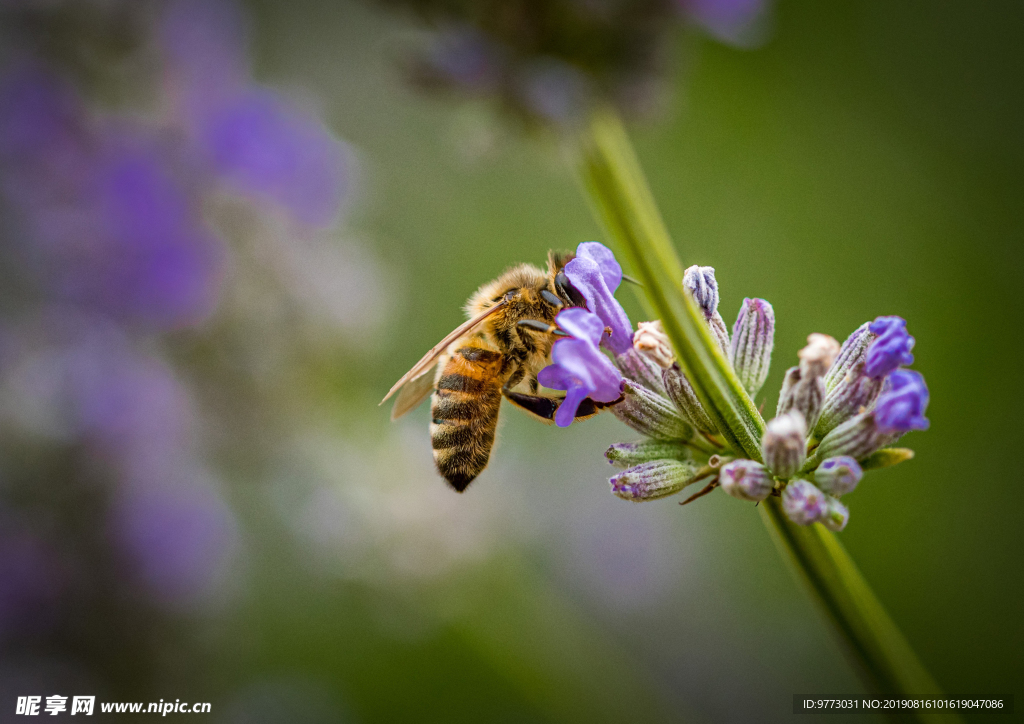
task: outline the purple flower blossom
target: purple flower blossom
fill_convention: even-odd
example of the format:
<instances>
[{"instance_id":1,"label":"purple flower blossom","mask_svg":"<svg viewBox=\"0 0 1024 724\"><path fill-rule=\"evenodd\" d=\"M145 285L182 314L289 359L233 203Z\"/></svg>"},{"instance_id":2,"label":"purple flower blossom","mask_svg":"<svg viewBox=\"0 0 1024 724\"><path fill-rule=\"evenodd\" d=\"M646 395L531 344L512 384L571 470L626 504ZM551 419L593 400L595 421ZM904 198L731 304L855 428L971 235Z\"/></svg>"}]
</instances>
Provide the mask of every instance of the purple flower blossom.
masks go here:
<instances>
[{"instance_id":1,"label":"purple flower blossom","mask_svg":"<svg viewBox=\"0 0 1024 724\"><path fill-rule=\"evenodd\" d=\"M485 34L470 26L460 26L446 29L440 32L424 57L422 72L428 75L427 81L452 84L465 91L476 92L488 92L496 86L500 78L502 54L497 46Z\"/></svg>"},{"instance_id":2,"label":"purple flower blossom","mask_svg":"<svg viewBox=\"0 0 1024 724\"><path fill-rule=\"evenodd\" d=\"M885 387L876 404L874 412L874 419L879 430L884 433L901 434L913 430L926 430L930 423L924 416L929 400L929 393L923 377L920 373L910 370L897 370L888 376Z\"/></svg>"},{"instance_id":3,"label":"purple flower blossom","mask_svg":"<svg viewBox=\"0 0 1024 724\"><path fill-rule=\"evenodd\" d=\"M326 227L334 221L346 190L344 147L316 118L302 111L277 94L249 83L242 20L234 3L187 0L175 0L162 18L159 36L167 63L168 90L200 153L214 172L240 193L276 203L301 223Z\"/></svg>"},{"instance_id":4,"label":"purple flower blossom","mask_svg":"<svg viewBox=\"0 0 1024 724\"><path fill-rule=\"evenodd\" d=\"M57 557L42 540L27 531L19 530L13 516L4 515L0 520L0 617L0 642L6 643L6 639L13 635L32 633L34 629L46 628L54 622L58 598L65 583L63 574Z\"/></svg>"},{"instance_id":5,"label":"purple flower blossom","mask_svg":"<svg viewBox=\"0 0 1024 724\"><path fill-rule=\"evenodd\" d=\"M828 501L827 496L810 482L802 479L796 479L789 482L782 494L783 509L790 520L799 525L807 525L822 520L828 511Z\"/></svg>"},{"instance_id":6,"label":"purple flower blossom","mask_svg":"<svg viewBox=\"0 0 1024 724\"><path fill-rule=\"evenodd\" d=\"M123 319L136 320L166 328L194 324L207 316L215 305L221 277L222 253L219 242L198 218L197 200L191 198L184 181L176 176L163 148L143 138L110 134L91 160L91 167L76 192L77 197L67 205L36 210L36 228L50 286L58 296Z\"/></svg>"},{"instance_id":7,"label":"purple flower blossom","mask_svg":"<svg viewBox=\"0 0 1024 724\"><path fill-rule=\"evenodd\" d=\"M769 496L774 486L774 482L764 465L751 460L742 459L733 461L721 467L719 474L719 482L724 491L734 497L749 501L761 501Z\"/></svg>"},{"instance_id":8,"label":"purple flower blossom","mask_svg":"<svg viewBox=\"0 0 1024 724\"><path fill-rule=\"evenodd\" d=\"M686 269L683 281L683 285L702 310L706 318L710 318L718 310L719 302L719 291L713 267L702 267L695 265Z\"/></svg>"},{"instance_id":9,"label":"purple flower blossom","mask_svg":"<svg viewBox=\"0 0 1024 724\"><path fill-rule=\"evenodd\" d=\"M612 402L622 394L624 382L622 375L597 346L604 335L604 324L597 316L581 308L571 308L560 311L556 320L558 325L572 336L556 342L552 350L553 363L540 371L538 379L542 385L551 389L567 391L566 396L556 412L555 421L559 427L568 427L573 421L579 406L587 397L600 402Z\"/></svg>"},{"instance_id":10,"label":"purple flower blossom","mask_svg":"<svg viewBox=\"0 0 1024 724\"><path fill-rule=\"evenodd\" d=\"M586 299L588 310L599 317L603 325L611 329L611 334L606 338L602 336L601 343L619 356L632 348L633 328L625 312L613 295L622 280L622 270L610 249L597 242L584 242L578 246L575 258L566 265L564 271L570 282Z\"/></svg>"},{"instance_id":11,"label":"purple flower blossom","mask_svg":"<svg viewBox=\"0 0 1024 724\"><path fill-rule=\"evenodd\" d=\"M832 495L839 496L850 492L857 486L863 475L862 469L854 458L847 456L838 456L824 460L814 472L814 481L821 489Z\"/></svg>"},{"instance_id":12,"label":"purple flower blossom","mask_svg":"<svg viewBox=\"0 0 1024 724\"><path fill-rule=\"evenodd\" d=\"M202 129L200 141L215 169L226 181L242 192L269 199L279 204L300 222L315 226L327 226L333 222L345 191L344 157L342 146L315 118L301 112L270 91L254 91L238 97L209 115Z\"/></svg>"},{"instance_id":13,"label":"purple flower blossom","mask_svg":"<svg viewBox=\"0 0 1024 724\"><path fill-rule=\"evenodd\" d=\"M774 336L774 311L772 305L764 299L745 298L734 326L729 351L729 359L743 386L751 396L755 396L764 384L769 372Z\"/></svg>"},{"instance_id":14,"label":"purple flower blossom","mask_svg":"<svg viewBox=\"0 0 1024 724\"><path fill-rule=\"evenodd\" d=\"M881 378L903 365L913 364L914 358L910 351L916 341L906 332L906 321L897 316L877 317L869 326L869 331L878 336L867 349L865 372L871 378Z\"/></svg>"},{"instance_id":15,"label":"purple flower blossom","mask_svg":"<svg viewBox=\"0 0 1024 724\"><path fill-rule=\"evenodd\" d=\"M118 543L122 545L139 578L160 600L173 605L187 604L205 596L225 572L224 568L234 547L235 537L235 522L231 511L220 497L208 486L187 480L174 480L167 482L148 482L126 486L119 497L114 514L114 533Z\"/></svg>"}]
</instances>

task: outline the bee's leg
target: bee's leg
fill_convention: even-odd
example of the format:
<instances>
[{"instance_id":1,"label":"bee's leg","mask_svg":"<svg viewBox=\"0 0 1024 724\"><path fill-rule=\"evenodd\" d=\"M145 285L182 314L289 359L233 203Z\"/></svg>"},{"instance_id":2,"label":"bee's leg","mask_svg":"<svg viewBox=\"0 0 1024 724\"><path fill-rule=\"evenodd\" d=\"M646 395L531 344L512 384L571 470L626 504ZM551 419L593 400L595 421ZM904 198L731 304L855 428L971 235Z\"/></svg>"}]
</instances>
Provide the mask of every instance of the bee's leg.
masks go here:
<instances>
[{"instance_id":1,"label":"bee's leg","mask_svg":"<svg viewBox=\"0 0 1024 724\"><path fill-rule=\"evenodd\" d=\"M563 398L553 398L536 395L530 395L514 392L507 388L503 388L502 393L509 402L546 423L552 422ZM582 402L578 408L574 420L581 421L594 416L603 409L618 403L622 398L609 403L602 403L586 398Z\"/></svg>"},{"instance_id":2,"label":"bee's leg","mask_svg":"<svg viewBox=\"0 0 1024 724\"><path fill-rule=\"evenodd\" d=\"M561 300L553 293L546 289L542 289L540 292L540 296L550 305L557 309L561 309L564 306Z\"/></svg>"},{"instance_id":3,"label":"bee's leg","mask_svg":"<svg viewBox=\"0 0 1024 724\"><path fill-rule=\"evenodd\" d=\"M517 325L523 327L551 334L557 336L570 336L556 326L540 320L528 319L524 319L517 322Z\"/></svg>"}]
</instances>

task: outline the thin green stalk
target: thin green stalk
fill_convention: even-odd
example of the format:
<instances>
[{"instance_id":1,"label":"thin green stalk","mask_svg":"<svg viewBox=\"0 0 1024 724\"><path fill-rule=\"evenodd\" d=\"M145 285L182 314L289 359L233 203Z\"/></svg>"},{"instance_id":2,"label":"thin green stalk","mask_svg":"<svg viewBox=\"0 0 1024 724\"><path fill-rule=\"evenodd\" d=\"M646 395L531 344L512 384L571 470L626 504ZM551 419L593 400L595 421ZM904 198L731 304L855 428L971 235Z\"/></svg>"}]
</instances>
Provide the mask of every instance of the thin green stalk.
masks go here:
<instances>
[{"instance_id":1,"label":"thin green stalk","mask_svg":"<svg viewBox=\"0 0 1024 724\"><path fill-rule=\"evenodd\" d=\"M731 447L751 459L760 460L764 421L709 333L700 310L681 288L683 269L627 135L617 115L606 109L596 112L580 143L578 163L583 183L597 217L605 225L619 253L643 285L644 303L650 313L661 320L681 365L701 401ZM868 688L880 697L923 700L941 698L941 691L919 661L834 534L819 524L805 527L793 524L783 513L779 499L771 498L759 507L770 533L835 628ZM896 719L941 722L960 721L950 711L922 708L889 712Z\"/></svg>"}]
</instances>

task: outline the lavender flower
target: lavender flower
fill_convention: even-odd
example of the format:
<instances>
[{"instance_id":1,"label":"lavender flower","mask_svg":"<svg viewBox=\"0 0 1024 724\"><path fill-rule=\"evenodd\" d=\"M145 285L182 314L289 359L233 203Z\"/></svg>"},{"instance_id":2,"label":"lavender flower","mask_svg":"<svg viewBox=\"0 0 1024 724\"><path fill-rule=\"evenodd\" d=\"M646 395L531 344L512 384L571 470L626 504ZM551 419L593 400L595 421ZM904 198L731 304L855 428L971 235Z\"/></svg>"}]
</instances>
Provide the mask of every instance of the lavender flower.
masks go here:
<instances>
[{"instance_id":1,"label":"lavender flower","mask_svg":"<svg viewBox=\"0 0 1024 724\"><path fill-rule=\"evenodd\" d=\"M861 359L826 396L820 417L814 431L816 438L822 438L842 423L854 416L873 407L874 403L882 389L885 380L871 377L864 373L865 362Z\"/></svg>"},{"instance_id":2,"label":"lavender flower","mask_svg":"<svg viewBox=\"0 0 1024 724\"><path fill-rule=\"evenodd\" d=\"M692 482L692 477L699 467L691 462L665 459L642 463L617 474L610 479L612 491L618 497L635 502L657 499L677 493Z\"/></svg>"},{"instance_id":3,"label":"lavender flower","mask_svg":"<svg viewBox=\"0 0 1024 724\"><path fill-rule=\"evenodd\" d=\"M824 377L826 389L830 392L847 377L858 363L863 362L868 347L877 336L869 329L871 323L864 323L847 338L842 345L838 355Z\"/></svg>"},{"instance_id":4,"label":"lavender flower","mask_svg":"<svg viewBox=\"0 0 1024 724\"><path fill-rule=\"evenodd\" d=\"M755 32L759 20L763 19L769 4L766 0L676 0L676 4L695 22L713 36L723 41L744 47L757 43L761 35Z\"/></svg>"},{"instance_id":5,"label":"lavender flower","mask_svg":"<svg viewBox=\"0 0 1024 724\"><path fill-rule=\"evenodd\" d=\"M542 385L551 389L564 390L568 393L556 412L555 421L559 427L568 427L573 421L579 406L587 397L600 402L612 402L621 396L623 388L623 376L597 346L604 335L604 324L597 316L581 308L570 308L559 312L555 322L572 336L556 342L552 350L552 364L541 370L537 377Z\"/></svg>"},{"instance_id":6,"label":"lavender flower","mask_svg":"<svg viewBox=\"0 0 1024 724\"><path fill-rule=\"evenodd\" d=\"M694 265L685 270L682 282L684 289L694 300L703 313L704 317L712 336L724 354L728 356L730 348L730 342L727 328L718 310L719 302L718 286L713 267L702 267Z\"/></svg>"},{"instance_id":7,"label":"lavender flower","mask_svg":"<svg viewBox=\"0 0 1024 724\"><path fill-rule=\"evenodd\" d=\"M893 443L907 431L928 429L929 421L923 416L929 400L928 391L921 374L910 370L898 370L889 376L873 410L859 414L832 430L821 442L815 452L815 460L841 455L847 455L858 460L863 460L877 450Z\"/></svg>"},{"instance_id":8,"label":"lavender flower","mask_svg":"<svg viewBox=\"0 0 1024 724\"><path fill-rule=\"evenodd\" d=\"M877 337L867 349L864 372L870 377L881 378L903 365L913 364L914 358L910 351L916 341L906 332L906 321L896 315L888 317L878 317L868 328Z\"/></svg>"},{"instance_id":9,"label":"lavender flower","mask_svg":"<svg viewBox=\"0 0 1024 724\"><path fill-rule=\"evenodd\" d=\"M755 396L760 390L768 376L773 346L774 330L774 311L770 303L765 300L745 298L733 329L731 344L729 350L729 360L742 384L751 397Z\"/></svg>"},{"instance_id":10,"label":"lavender flower","mask_svg":"<svg viewBox=\"0 0 1024 724\"><path fill-rule=\"evenodd\" d=\"M803 415L795 409L768 422L762 441L762 451L766 466L776 475L783 478L789 477L799 471L806 457L806 425Z\"/></svg>"},{"instance_id":11,"label":"lavender flower","mask_svg":"<svg viewBox=\"0 0 1024 724\"><path fill-rule=\"evenodd\" d=\"M930 423L924 416L929 400L929 393L923 377L920 373L910 370L896 370L887 378L885 387L875 406L874 417L880 431L895 434L902 434L911 430L927 430Z\"/></svg>"},{"instance_id":12,"label":"lavender flower","mask_svg":"<svg viewBox=\"0 0 1024 724\"><path fill-rule=\"evenodd\" d=\"M298 222L312 226L328 226L335 220L346 189L344 146L317 120L273 92L249 83L241 19L233 3L177 0L169 6L161 21L160 38L167 62L171 96L176 100L199 155L208 163L210 172L222 178L231 188L258 201L269 200L287 211Z\"/></svg>"},{"instance_id":13,"label":"lavender flower","mask_svg":"<svg viewBox=\"0 0 1024 724\"><path fill-rule=\"evenodd\" d=\"M163 603L178 606L197 602L207 596L223 576L235 543L235 523L233 514L220 497L208 486L187 480L173 480L160 484L135 485L123 488L115 505L114 518L115 534L139 578Z\"/></svg>"},{"instance_id":14,"label":"lavender flower","mask_svg":"<svg viewBox=\"0 0 1024 724\"><path fill-rule=\"evenodd\" d=\"M849 519L849 511L847 507L834 497L828 496L826 503L826 510L824 515L820 521L826 528L834 532L840 532L845 529Z\"/></svg>"},{"instance_id":15,"label":"lavender flower","mask_svg":"<svg viewBox=\"0 0 1024 724\"><path fill-rule=\"evenodd\" d=\"M329 226L334 220L345 192L344 157L341 144L313 117L300 112L275 94L267 91L253 91L240 96L208 116L199 139L215 169L226 181L242 192L278 203L298 221L313 226Z\"/></svg>"},{"instance_id":16,"label":"lavender flower","mask_svg":"<svg viewBox=\"0 0 1024 724\"><path fill-rule=\"evenodd\" d=\"M909 451L894 451L877 459L872 455L910 429L926 429L927 388L918 372L886 368L906 362L911 342L899 318L881 318L856 330L842 346L829 335L811 334L798 355L801 363L786 372L776 417L769 421L761 441L763 463L741 458L724 442L676 360L674 351L660 321L640 323L630 352L647 366L640 369L620 364L627 354L619 353L614 360L624 374L624 400L611 408L617 418L646 437L642 442L613 444L605 454L610 463L627 469L611 478L614 495L631 500L655 499L677 492L700 476L723 488L730 495L747 501L763 501L781 484L784 511L791 521L804 526L818 521L832 531L841 531L849 520L849 511L837 498L855 489L866 469L911 459ZM696 303L716 340L728 354L729 363L750 394L756 394L766 377L773 341L774 311L766 300L744 299L731 341L718 312L719 292L713 268L694 266L687 269L683 289ZM605 246L581 245L578 268L572 281L589 300L601 300L606 310L620 310L610 292L619 285L621 270ZM576 313L591 328L584 334L592 356L605 318L619 322L607 311L602 319L577 307ZM661 371L661 388L647 384L648 368ZM866 374L869 356L884 373L879 379ZM585 398L588 387L574 394ZM807 435L812 428L819 433L817 437ZM866 405L851 411L852 404Z\"/></svg>"},{"instance_id":17,"label":"lavender flower","mask_svg":"<svg viewBox=\"0 0 1024 724\"><path fill-rule=\"evenodd\" d=\"M584 242L578 246L575 258L564 267L567 278L586 300L588 310L598 316L603 324L612 331L606 338L602 337L601 343L606 346L616 355L624 354L632 348L633 328L625 312L613 295L622 280L622 270L613 254L608 248L597 242Z\"/></svg>"},{"instance_id":18,"label":"lavender flower","mask_svg":"<svg viewBox=\"0 0 1024 724\"><path fill-rule=\"evenodd\" d=\"M863 475L863 470L854 458L847 456L838 456L824 460L814 472L814 481L820 489L834 496L841 496L854 490Z\"/></svg>"},{"instance_id":19,"label":"lavender flower","mask_svg":"<svg viewBox=\"0 0 1024 724\"><path fill-rule=\"evenodd\" d=\"M810 482L800 479L795 479L788 483L782 493L782 502L784 511L791 521L799 525L808 525L822 520L828 512L828 501L827 496Z\"/></svg>"},{"instance_id":20,"label":"lavender flower","mask_svg":"<svg viewBox=\"0 0 1024 724\"><path fill-rule=\"evenodd\" d=\"M721 466L718 479L721 486L725 492L734 497L744 500L757 502L766 499L771 493L774 486L774 481L764 465L750 460L736 460Z\"/></svg>"},{"instance_id":21,"label":"lavender flower","mask_svg":"<svg viewBox=\"0 0 1024 724\"><path fill-rule=\"evenodd\" d=\"M628 468L641 463L655 460L670 459L682 461L688 461L693 459L693 450L680 441L666 441L651 439L640 442L612 444L604 454L610 464L622 468Z\"/></svg>"},{"instance_id":22,"label":"lavender flower","mask_svg":"<svg viewBox=\"0 0 1024 724\"><path fill-rule=\"evenodd\" d=\"M496 44L491 42L486 35L471 26L460 25L442 28L414 68L416 81L428 87L439 86L455 87L472 95L494 92L499 82L501 66L504 61L504 55Z\"/></svg>"},{"instance_id":23,"label":"lavender flower","mask_svg":"<svg viewBox=\"0 0 1024 724\"><path fill-rule=\"evenodd\" d=\"M781 415L793 410L799 412L803 417L808 430L813 430L821 414L826 397L826 387L823 376L832 364L840 349L838 343L831 336L815 333L808 336L808 345L798 352L800 360L799 367L788 369L778 404L777 414Z\"/></svg>"}]
</instances>

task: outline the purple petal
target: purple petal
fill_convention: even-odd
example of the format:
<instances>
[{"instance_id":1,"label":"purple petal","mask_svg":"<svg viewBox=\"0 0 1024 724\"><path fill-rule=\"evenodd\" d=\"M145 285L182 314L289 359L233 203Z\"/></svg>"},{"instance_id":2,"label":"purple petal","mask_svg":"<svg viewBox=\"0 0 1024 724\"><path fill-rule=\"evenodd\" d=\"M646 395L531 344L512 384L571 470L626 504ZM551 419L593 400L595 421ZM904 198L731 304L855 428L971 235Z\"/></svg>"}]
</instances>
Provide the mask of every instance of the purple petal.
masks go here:
<instances>
[{"instance_id":1,"label":"purple petal","mask_svg":"<svg viewBox=\"0 0 1024 724\"><path fill-rule=\"evenodd\" d=\"M914 358L910 351L916 341L906 332L906 321L896 315L887 317L878 317L869 327L869 331L879 336L871 343L867 351L865 371L868 376L877 379L883 377L899 367L913 363Z\"/></svg>"},{"instance_id":2,"label":"purple petal","mask_svg":"<svg viewBox=\"0 0 1024 724\"><path fill-rule=\"evenodd\" d=\"M584 309L580 308L569 308L559 312L556 318L556 322L559 327L575 338L589 340L593 345L598 345L605 333L605 327L600 318Z\"/></svg>"},{"instance_id":3,"label":"purple petal","mask_svg":"<svg viewBox=\"0 0 1024 724\"><path fill-rule=\"evenodd\" d=\"M608 289L614 293L622 282L622 270L612 251L604 245L597 242L582 242L577 248L576 257L589 259L598 264Z\"/></svg>"},{"instance_id":4,"label":"purple petal","mask_svg":"<svg viewBox=\"0 0 1024 724\"><path fill-rule=\"evenodd\" d=\"M337 215L345 189L344 157L343 146L313 117L298 111L270 92L254 92L243 96L210 117L202 134L202 141L217 171L242 191L276 201L302 223L319 226L329 225Z\"/></svg>"},{"instance_id":5,"label":"purple petal","mask_svg":"<svg viewBox=\"0 0 1024 724\"><path fill-rule=\"evenodd\" d=\"M574 419L579 406L588 396L587 391L583 388L578 387L569 389L563 401L556 412L555 419L556 425L560 427L567 427L571 425Z\"/></svg>"},{"instance_id":6,"label":"purple petal","mask_svg":"<svg viewBox=\"0 0 1024 724\"><path fill-rule=\"evenodd\" d=\"M622 354L632 347L633 329L627 316L607 285L604 272L598 262L585 257L576 257L565 266L565 273L571 283L583 295L587 302L587 309L597 314L605 326L609 327L613 332L603 343L616 354Z\"/></svg>"},{"instance_id":7,"label":"purple petal","mask_svg":"<svg viewBox=\"0 0 1024 724\"><path fill-rule=\"evenodd\" d=\"M920 373L910 370L897 370L889 375L886 381L886 386L875 405L874 416L876 424L881 431L888 433L903 433L913 430L926 430L930 424L924 415L929 401L929 393L923 377Z\"/></svg>"}]
</instances>

